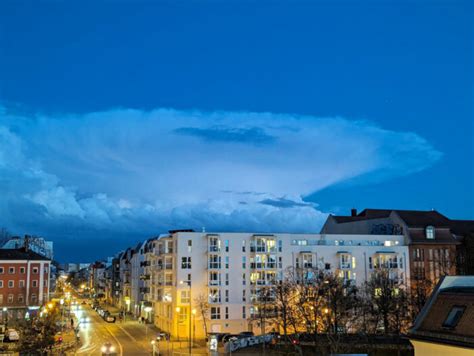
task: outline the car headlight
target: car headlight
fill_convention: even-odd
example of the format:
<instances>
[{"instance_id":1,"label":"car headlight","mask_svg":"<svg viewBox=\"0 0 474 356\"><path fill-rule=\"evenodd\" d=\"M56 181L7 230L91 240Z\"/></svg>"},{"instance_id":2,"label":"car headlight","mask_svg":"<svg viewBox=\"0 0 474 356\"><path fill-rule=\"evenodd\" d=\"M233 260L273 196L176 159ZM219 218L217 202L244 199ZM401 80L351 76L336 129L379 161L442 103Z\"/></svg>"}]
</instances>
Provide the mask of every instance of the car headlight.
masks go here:
<instances>
[{"instance_id":1,"label":"car headlight","mask_svg":"<svg viewBox=\"0 0 474 356\"><path fill-rule=\"evenodd\" d=\"M88 316L86 319L86 322L89 322L90 320L90 318Z\"/></svg>"},{"instance_id":2,"label":"car headlight","mask_svg":"<svg viewBox=\"0 0 474 356\"><path fill-rule=\"evenodd\" d=\"M113 346L111 346L110 349L111 352L115 352L115 347Z\"/></svg>"},{"instance_id":3,"label":"car headlight","mask_svg":"<svg viewBox=\"0 0 474 356\"><path fill-rule=\"evenodd\" d=\"M107 351L107 347L106 346L102 346L101 348L101 352L106 352Z\"/></svg>"}]
</instances>

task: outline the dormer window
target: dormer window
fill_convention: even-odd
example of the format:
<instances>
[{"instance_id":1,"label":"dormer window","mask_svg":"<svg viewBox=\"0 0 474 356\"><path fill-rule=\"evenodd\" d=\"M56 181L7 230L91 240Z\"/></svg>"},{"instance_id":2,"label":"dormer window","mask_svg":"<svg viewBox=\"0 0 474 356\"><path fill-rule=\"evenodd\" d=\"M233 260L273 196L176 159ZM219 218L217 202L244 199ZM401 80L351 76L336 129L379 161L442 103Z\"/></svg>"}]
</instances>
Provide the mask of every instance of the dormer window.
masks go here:
<instances>
[{"instance_id":1,"label":"dormer window","mask_svg":"<svg viewBox=\"0 0 474 356\"><path fill-rule=\"evenodd\" d=\"M427 226L425 230L426 238L427 239L435 239L435 228L432 226Z\"/></svg>"}]
</instances>

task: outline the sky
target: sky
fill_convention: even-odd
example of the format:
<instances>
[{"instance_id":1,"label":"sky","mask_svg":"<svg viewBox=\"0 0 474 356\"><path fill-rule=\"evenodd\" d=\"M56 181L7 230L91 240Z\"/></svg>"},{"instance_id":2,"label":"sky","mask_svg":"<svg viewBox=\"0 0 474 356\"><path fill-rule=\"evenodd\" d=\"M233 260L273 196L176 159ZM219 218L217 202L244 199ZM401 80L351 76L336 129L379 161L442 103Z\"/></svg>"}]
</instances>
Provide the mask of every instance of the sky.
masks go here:
<instances>
[{"instance_id":1,"label":"sky","mask_svg":"<svg viewBox=\"0 0 474 356\"><path fill-rule=\"evenodd\" d=\"M318 232L328 214L348 214L351 208L435 209L451 218L474 219L474 135L473 80L474 8L471 1L174 1L19 1L0 2L0 225L15 234L35 234L54 241L56 260L81 262L107 257L141 240L173 229L188 228L211 231Z\"/></svg>"}]
</instances>

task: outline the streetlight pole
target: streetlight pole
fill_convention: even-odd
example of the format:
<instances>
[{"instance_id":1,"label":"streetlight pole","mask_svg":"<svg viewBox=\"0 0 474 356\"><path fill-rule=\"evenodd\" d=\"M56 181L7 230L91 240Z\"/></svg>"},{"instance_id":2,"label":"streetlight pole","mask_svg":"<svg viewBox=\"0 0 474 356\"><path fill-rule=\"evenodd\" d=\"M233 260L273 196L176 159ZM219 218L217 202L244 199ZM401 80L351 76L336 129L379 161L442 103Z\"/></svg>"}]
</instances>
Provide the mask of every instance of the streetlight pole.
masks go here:
<instances>
[{"instance_id":1,"label":"streetlight pole","mask_svg":"<svg viewBox=\"0 0 474 356\"><path fill-rule=\"evenodd\" d=\"M156 355L155 351L156 353L155 345L156 347L156 341L154 340L151 341L152 347L152 355L154 356Z\"/></svg>"},{"instance_id":2,"label":"streetlight pole","mask_svg":"<svg viewBox=\"0 0 474 356\"><path fill-rule=\"evenodd\" d=\"M188 344L189 348L189 353L191 356L192 352L192 324L192 310L191 289L191 281L190 280L186 281L180 281L180 285L184 283L188 285L189 289L189 340Z\"/></svg>"}]
</instances>

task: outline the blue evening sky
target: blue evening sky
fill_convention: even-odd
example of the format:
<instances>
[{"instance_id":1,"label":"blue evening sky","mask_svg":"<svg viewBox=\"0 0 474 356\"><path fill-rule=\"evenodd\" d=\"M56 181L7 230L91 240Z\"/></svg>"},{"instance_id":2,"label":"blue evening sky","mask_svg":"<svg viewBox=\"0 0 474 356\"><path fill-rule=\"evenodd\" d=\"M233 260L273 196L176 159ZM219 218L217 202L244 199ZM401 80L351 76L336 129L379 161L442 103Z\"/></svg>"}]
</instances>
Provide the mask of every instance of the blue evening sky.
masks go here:
<instances>
[{"instance_id":1,"label":"blue evening sky","mask_svg":"<svg viewBox=\"0 0 474 356\"><path fill-rule=\"evenodd\" d=\"M288 163L295 176L305 175L299 184L303 199L294 205L301 208L308 202L314 202L318 211L346 214L352 208L436 209L452 218L474 219L473 73L474 9L471 1L190 1L107 1L85 2L55 1L7 1L0 3L0 103L10 115L3 123L10 133L21 139L25 148L30 141L40 148L42 132L56 132L47 137L68 137L60 125L35 130L30 123L16 127L21 118L43 117L43 121L69 115L75 115L74 132L81 132L81 116L100 111L109 118L109 110L136 109L139 115L158 109L173 109L182 117L193 111L235 113L240 123L238 113L249 112L256 114L236 129L220 124L204 129L194 121L183 121L171 131L181 139L201 138L210 141L239 141L240 136L262 141L256 146L261 153L272 141L267 120L264 126L251 123L262 119L257 113L281 115L276 121L283 126L285 114L321 118L342 118L351 122L362 120L390 133L378 136L373 147L383 147L390 139L389 154L380 155L374 170L357 168L358 174L348 174L314 185L314 192L306 182L311 180L306 161L301 161L301 173ZM1 200L4 216L17 216L15 224L0 219L0 223L17 233L37 233L56 240L58 258L89 259L117 251L92 253L75 241L95 235L114 236L113 230L82 223L75 231L67 221L64 226L43 224L41 210L30 214L26 202L15 204ZM104 186L82 185L68 165L79 165L76 153L54 151L57 146L40 151L32 147L22 153L40 164L44 171L75 190L75 198L105 192ZM398 154L392 152L402 131L426 140L427 164L418 170L426 156L405 157L404 142ZM21 193L45 209L47 217L79 215L83 222L88 216L83 205L64 214L51 206L43 194L22 187ZM298 195L290 179L285 179L258 203L282 202L281 210ZM346 154L346 146L336 146L329 156L321 145L313 156L324 155L339 169ZM124 232L122 248L153 232L133 228ZM207 217L193 223L173 218L166 221L201 227L202 220L216 228L233 228ZM113 192L107 191L108 197L123 197L127 183L125 177ZM181 206L185 198L163 194L169 203ZM103 174L120 175L121 161L115 157L114 168ZM315 169L331 170L331 163L317 161ZM397 165L396 173L370 174ZM1 184L2 196L12 193L10 184ZM248 190L258 192L265 184L255 185L251 181ZM347 145L347 150L357 150L365 141ZM103 162L84 166L84 170L104 166ZM70 144L85 147L89 141L85 139ZM125 143L113 141L108 147L122 147ZM119 201L119 207L129 209L128 202ZM150 196L150 192L140 191L133 195ZM202 197L193 198L192 204L205 201ZM126 130L133 138L135 126ZM337 145L338 135L334 135L331 145ZM349 140L345 130L340 142ZM237 183L231 182L228 189L236 189ZM372 141L370 130L363 136ZM55 193L55 203L62 198ZM162 226L181 228L168 223Z\"/></svg>"}]
</instances>

